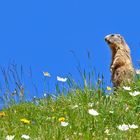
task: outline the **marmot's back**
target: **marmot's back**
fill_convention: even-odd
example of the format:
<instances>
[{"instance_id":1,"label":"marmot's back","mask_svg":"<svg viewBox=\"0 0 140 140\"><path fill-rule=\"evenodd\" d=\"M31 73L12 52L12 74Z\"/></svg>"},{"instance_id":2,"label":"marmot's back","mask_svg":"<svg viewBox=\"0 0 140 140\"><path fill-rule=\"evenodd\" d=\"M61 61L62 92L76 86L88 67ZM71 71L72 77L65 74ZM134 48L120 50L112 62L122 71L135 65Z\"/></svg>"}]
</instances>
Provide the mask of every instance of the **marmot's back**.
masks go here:
<instances>
[{"instance_id":1,"label":"marmot's back","mask_svg":"<svg viewBox=\"0 0 140 140\"><path fill-rule=\"evenodd\" d=\"M130 50L124 39L121 35L117 34L111 34L113 35L109 35L105 37L105 40L108 44L112 51L112 62L110 68L110 69L112 73L112 81L115 87L120 85L122 84L129 83L133 80L134 74L134 70L132 64L132 62L130 54Z\"/></svg>"}]
</instances>

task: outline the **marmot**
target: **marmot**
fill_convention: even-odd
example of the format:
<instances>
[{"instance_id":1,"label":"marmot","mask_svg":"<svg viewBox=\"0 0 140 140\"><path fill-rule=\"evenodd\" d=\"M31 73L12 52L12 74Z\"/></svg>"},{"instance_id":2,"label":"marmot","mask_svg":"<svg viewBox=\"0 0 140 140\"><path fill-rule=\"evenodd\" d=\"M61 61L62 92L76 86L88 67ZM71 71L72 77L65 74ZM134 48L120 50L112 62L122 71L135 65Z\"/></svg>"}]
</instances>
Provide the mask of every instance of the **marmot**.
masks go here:
<instances>
[{"instance_id":1,"label":"marmot","mask_svg":"<svg viewBox=\"0 0 140 140\"><path fill-rule=\"evenodd\" d=\"M114 87L119 87L117 86L128 84L132 82L134 77L134 69L132 63L132 62L130 54L130 50L123 37L119 34L110 34L105 37L105 40L108 44L112 51L112 62L110 68L111 74L112 72L112 77L111 77L113 84Z\"/></svg>"}]
</instances>

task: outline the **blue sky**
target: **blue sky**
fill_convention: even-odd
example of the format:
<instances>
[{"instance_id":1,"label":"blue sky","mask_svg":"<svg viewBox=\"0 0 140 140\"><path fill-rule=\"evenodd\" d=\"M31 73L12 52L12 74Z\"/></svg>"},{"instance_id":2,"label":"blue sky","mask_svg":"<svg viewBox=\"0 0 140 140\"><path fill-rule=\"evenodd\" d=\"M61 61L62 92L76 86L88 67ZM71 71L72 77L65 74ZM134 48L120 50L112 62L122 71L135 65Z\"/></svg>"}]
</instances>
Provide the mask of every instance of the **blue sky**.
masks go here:
<instances>
[{"instance_id":1,"label":"blue sky","mask_svg":"<svg viewBox=\"0 0 140 140\"><path fill-rule=\"evenodd\" d=\"M104 38L107 34L114 33L118 33L122 34L125 38L130 47L133 61L135 67L139 67L138 66L137 62L140 58L139 50L140 52L140 7L139 9L140 1L138 0L129 1L127 0L119 0L115 1L109 0L104 1L102 0L40 0L5 0L0 2L0 49L1 47L0 64L2 66L7 66L10 60L15 60L18 66L23 65L26 75L30 66L32 67L33 76L33 80L38 86L41 90L43 86L42 81L43 76L42 71L47 71L51 73L52 77L51 81L55 84L56 75L65 76L69 73L71 73L75 79L79 78L78 74L76 70L76 62L73 56L70 52L70 50L73 50L79 59L83 68L87 69L87 50L91 53L93 62L92 64L96 69L97 72L103 74L106 80L110 82L110 73L109 69L111 61L111 52L104 40Z\"/></svg>"}]
</instances>

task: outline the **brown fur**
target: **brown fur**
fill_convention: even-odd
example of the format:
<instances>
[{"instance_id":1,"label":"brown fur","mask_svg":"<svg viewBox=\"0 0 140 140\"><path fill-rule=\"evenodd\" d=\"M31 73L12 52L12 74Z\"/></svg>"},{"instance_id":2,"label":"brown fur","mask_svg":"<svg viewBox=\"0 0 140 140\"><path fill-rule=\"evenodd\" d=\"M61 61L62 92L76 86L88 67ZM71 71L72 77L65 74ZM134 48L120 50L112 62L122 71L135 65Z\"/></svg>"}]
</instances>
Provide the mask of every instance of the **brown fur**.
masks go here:
<instances>
[{"instance_id":1,"label":"brown fur","mask_svg":"<svg viewBox=\"0 0 140 140\"><path fill-rule=\"evenodd\" d=\"M112 74L112 81L114 85L114 87L120 86L122 84L124 85L132 82L134 75L134 71L130 54L130 50L128 46L122 36L118 34L113 34L111 35L107 35L105 38L105 40L108 44L112 51L112 62L110 68L110 70Z\"/></svg>"}]
</instances>

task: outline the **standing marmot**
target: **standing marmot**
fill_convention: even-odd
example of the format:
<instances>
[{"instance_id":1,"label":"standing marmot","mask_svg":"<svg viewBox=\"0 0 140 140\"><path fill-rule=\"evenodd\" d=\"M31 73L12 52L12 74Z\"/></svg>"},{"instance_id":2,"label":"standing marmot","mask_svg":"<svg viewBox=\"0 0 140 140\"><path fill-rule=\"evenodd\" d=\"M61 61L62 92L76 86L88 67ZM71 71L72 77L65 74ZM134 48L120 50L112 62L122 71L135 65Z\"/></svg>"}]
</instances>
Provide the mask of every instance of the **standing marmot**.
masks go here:
<instances>
[{"instance_id":1,"label":"standing marmot","mask_svg":"<svg viewBox=\"0 0 140 140\"><path fill-rule=\"evenodd\" d=\"M128 46L122 36L118 34L110 34L112 35L107 35L105 38L105 40L108 44L112 51L112 62L110 68L110 70L112 74L112 81L114 85L114 87L116 87L122 84L127 84L131 82L132 82L134 75L134 70L132 64L132 62L130 54L130 50Z\"/></svg>"}]
</instances>

